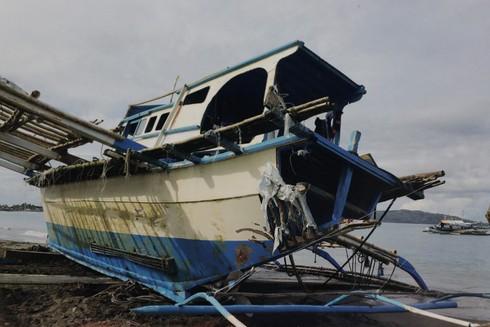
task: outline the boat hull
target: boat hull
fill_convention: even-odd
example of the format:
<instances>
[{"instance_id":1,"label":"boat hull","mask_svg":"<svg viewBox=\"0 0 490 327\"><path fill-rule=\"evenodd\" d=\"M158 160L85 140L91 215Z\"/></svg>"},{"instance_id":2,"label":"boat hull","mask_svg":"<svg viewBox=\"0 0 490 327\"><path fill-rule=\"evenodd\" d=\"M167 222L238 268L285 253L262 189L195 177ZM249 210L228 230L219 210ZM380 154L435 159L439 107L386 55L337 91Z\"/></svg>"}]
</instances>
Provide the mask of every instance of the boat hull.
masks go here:
<instances>
[{"instance_id":1,"label":"boat hull","mask_svg":"<svg viewBox=\"0 0 490 327\"><path fill-rule=\"evenodd\" d=\"M232 272L269 260L272 254L272 242L266 233L266 221L260 206L259 185L263 170L268 163L275 164L275 148L207 165L193 166L160 173L94 180L42 188L44 212L48 227L49 245L76 261L109 275L124 279L134 279L176 300L185 296L183 292L195 286L222 278ZM159 258L172 260L173 269L159 269L128 260L130 256L154 261ZM93 251L93 245L120 252L115 255Z\"/></svg>"},{"instance_id":2,"label":"boat hull","mask_svg":"<svg viewBox=\"0 0 490 327\"><path fill-rule=\"evenodd\" d=\"M237 278L239 271L273 260L319 241L330 231L337 229L343 217L365 219L373 212L383 192L397 186L399 182L394 176L317 136L318 140L303 141L293 137L285 137L271 144L253 146L240 156L213 157L216 161L206 159L206 164L183 166L162 172L137 175L90 179L90 170L85 170L79 181L74 180L77 176L70 175L70 183L50 184L42 189L44 212L48 225L49 245L73 259L108 275L124 279L133 279L150 287L174 300L181 300L195 287L216 281Z\"/></svg>"}]
</instances>

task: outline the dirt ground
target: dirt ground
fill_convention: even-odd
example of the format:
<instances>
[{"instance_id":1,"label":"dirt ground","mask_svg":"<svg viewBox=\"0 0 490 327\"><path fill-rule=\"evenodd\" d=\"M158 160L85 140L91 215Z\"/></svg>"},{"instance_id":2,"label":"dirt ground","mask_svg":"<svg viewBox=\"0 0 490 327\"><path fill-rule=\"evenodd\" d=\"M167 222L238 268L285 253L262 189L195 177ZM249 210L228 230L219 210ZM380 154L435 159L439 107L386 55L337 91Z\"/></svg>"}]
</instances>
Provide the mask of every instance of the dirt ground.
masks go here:
<instances>
[{"instance_id":1,"label":"dirt ground","mask_svg":"<svg viewBox=\"0 0 490 327\"><path fill-rule=\"evenodd\" d=\"M102 286L70 285L58 286L0 287L0 323L4 326L51 326L56 327L73 326L96 327L125 326L227 326L226 320L215 317L193 317L189 318L177 317L153 317L137 316L128 310L132 307L149 303L145 300L129 299L133 296L155 296L135 285L121 284L123 285Z\"/></svg>"},{"instance_id":2,"label":"dirt ground","mask_svg":"<svg viewBox=\"0 0 490 327\"><path fill-rule=\"evenodd\" d=\"M0 284L0 326L47 326L54 327L77 326L89 327L136 326L207 326L211 327L228 326L227 321L219 317L160 317L138 316L131 312L130 308L149 304L168 303L165 299L152 291L130 282L119 282L109 285L66 284L62 285L16 285ZM27 261L16 263L0 263L0 273L62 275L98 277L102 275L62 257L57 257L52 261L32 262ZM0 247L12 249L43 251L43 247L27 243L0 241Z\"/></svg>"}]
</instances>

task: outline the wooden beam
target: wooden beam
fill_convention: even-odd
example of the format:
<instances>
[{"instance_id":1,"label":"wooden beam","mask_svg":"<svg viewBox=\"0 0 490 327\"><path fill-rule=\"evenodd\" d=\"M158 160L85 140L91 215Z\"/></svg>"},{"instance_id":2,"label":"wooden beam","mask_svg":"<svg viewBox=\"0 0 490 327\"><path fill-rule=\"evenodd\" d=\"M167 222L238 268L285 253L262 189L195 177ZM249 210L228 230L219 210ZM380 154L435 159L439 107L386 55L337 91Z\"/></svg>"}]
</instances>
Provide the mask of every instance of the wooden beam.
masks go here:
<instances>
[{"instance_id":1,"label":"wooden beam","mask_svg":"<svg viewBox=\"0 0 490 327\"><path fill-rule=\"evenodd\" d=\"M8 86L0 82L0 102L4 102L9 106L29 113L46 120L53 122L71 130L80 136L88 138L109 146L113 146L116 141L122 141L124 138L120 135L108 130L104 129L93 124L61 111L28 95L15 90Z\"/></svg>"},{"instance_id":2,"label":"wooden beam","mask_svg":"<svg viewBox=\"0 0 490 327\"><path fill-rule=\"evenodd\" d=\"M4 167L5 168L22 174L26 174L26 172L25 168L22 167L11 163L7 161L3 160L0 159L0 167Z\"/></svg>"},{"instance_id":3,"label":"wooden beam","mask_svg":"<svg viewBox=\"0 0 490 327\"><path fill-rule=\"evenodd\" d=\"M45 148L39 145L26 140L8 133L0 132L0 140L13 145L39 154L51 159L56 159L60 158L60 154L51 150Z\"/></svg>"},{"instance_id":4,"label":"wooden beam","mask_svg":"<svg viewBox=\"0 0 490 327\"><path fill-rule=\"evenodd\" d=\"M171 156L181 160L188 160L194 163L200 163L202 159L190 153L185 153L180 151L176 149L174 144L167 143L162 145L162 149L166 152Z\"/></svg>"},{"instance_id":5,"label":"wooden beam","mask_svg":"<svg viewBox=\"0 0 490 327\"><path fill-rule=\"evenodd\" d=\"M0 152L0 159L1 159L23 167L26 169L38 169L39 167L38 165L28 161L15 156L9 154L5 152Z\"/></svg>"},{"instance_id":6,"label":"wooden beam","mask_svg":"<svg viewBox=\"0 0 490 327\"><path fill-rule=\"evenodd\" d=\"M111 278L105 277L94 277L80 276L58 275L25 274L12 274L2 273L0 276L0 284L32 285L42 285L65 284L92 284L96 285L113 284L118 284L121 282Z\"/></svg>"},{"instance_id":7,"label":"wooden beam","mask_svg":"<svg viewBox=\"0 0 490 327\"><path fill-rule=\"evenodd\" d=\"M243 151L239 145L233 142L226 139L225 137L220 135L219 132L215 132L214 130L210 130L205 133L204 134L204 138L217 146L220 146L226 149L226 150L234 152L236 154L241 154L244 152Z\"/></svg>"},{"instance_id":8,"label":"wooden beam","mask_svg":"<svg viewBox=\"0 0 490 327\"><path fill-rule=\"evenodd\" d=\"M7 132L17 128L18 127L17 124L23 113L22 111L17 109L11 115L0 127L0 131Z\"/></svg>"}]
</instances>

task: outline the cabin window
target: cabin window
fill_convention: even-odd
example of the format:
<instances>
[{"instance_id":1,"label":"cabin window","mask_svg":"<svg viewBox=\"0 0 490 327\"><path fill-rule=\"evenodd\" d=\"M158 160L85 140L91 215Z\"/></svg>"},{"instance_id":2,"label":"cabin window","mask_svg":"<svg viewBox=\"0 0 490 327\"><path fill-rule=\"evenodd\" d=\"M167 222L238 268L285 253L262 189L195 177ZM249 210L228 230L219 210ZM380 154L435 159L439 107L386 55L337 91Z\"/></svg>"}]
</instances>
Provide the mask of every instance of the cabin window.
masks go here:
<instances>
[{"instance_id":1,"label":"cabin window","mask_svg":"<svg viewBox=\"0 0 490 327\"><path fill-rule=\"evenodd\" d=\"M201 134L208 130L236 123L253 116L263 113L263 101L267 78L267 72L261 68L257 68L236 76L226 82L212 99L207 107L202 119L201 126ZM247 143L251 140L242 140L243 143Z\"/></svg>"},{"instance_id":2,"label":"cabin window","mask_svg":"<svg viewBox=\"0 0 490 327\"><path fill-rule=\"evenodd\" d=\"M169 115L169 113L163 113L160 117L157 124L156 129L158 131L162 129Z\"/></svg>"},{"instance_id":3,"label":"cabin window","mask_svg":"<svg viewBox=\"0 0 490 327\"><path fill-rule=\"evenodd\" d=\"M138 125L138 121L133 122L129 123L128 123L126 127L124 132L124 136L131 136L135 134L136 129Z\"/></svg>"},{"instance_id":4,"label":"cabin window","mask_svg":"<svg viewBox=\"0 0 490 327\"><path fill-rule=\"evenodd\" d=\"M194 92L187 95L184 100L183 105L194 104L196 104L204 102L209 91L209 86Z\"/></svg>"},{"instance_id":5,"label":"cabin window","mask_svg":"<svg viewBox=\"0 0 490 327\"><path fill-rule=\"evenodd\" d=\"M141 134L143 131L146 124L147 118L145 118L141 120L136 130L134 135L136 136Z\"/></svg>"},{"instance_id":6,"label":"cabin window","mask_svg":"<svg viewBox=\"0 0 490 327\"><path fill-rule=\"evenodd\" d=\"M150 132L153 128L154 127L157 116L154 116L150 118L147 125L145 129L145 133L146 133Z\"/></svg>"}]
</instances>

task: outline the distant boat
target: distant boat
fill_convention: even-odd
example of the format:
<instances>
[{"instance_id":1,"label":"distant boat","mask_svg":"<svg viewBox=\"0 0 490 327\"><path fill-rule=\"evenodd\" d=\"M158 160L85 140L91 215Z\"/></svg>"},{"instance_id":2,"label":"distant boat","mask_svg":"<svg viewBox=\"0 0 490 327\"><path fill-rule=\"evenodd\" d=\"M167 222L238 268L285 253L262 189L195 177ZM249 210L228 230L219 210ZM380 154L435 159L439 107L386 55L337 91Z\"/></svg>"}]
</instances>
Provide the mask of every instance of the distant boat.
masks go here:
<instances>
[{"instance_id":1,"label":"distant boat","mask_svg":"<svg viewBox=\"0 0 490 327\"><path fill-rule=\"evenodd\" d=\"M477 223L466 222L462 220L457 220L443 219L438 224L428 227L423 231L426 232L441 234L464 235L490 235L490 228L485 227L490 226L489 224Z\"/></svg>"}]
</instances>

